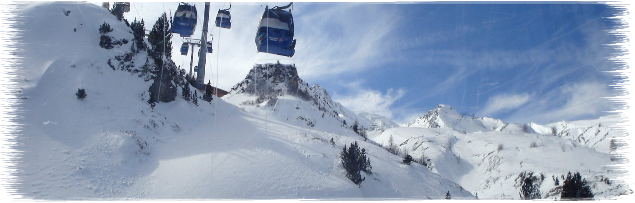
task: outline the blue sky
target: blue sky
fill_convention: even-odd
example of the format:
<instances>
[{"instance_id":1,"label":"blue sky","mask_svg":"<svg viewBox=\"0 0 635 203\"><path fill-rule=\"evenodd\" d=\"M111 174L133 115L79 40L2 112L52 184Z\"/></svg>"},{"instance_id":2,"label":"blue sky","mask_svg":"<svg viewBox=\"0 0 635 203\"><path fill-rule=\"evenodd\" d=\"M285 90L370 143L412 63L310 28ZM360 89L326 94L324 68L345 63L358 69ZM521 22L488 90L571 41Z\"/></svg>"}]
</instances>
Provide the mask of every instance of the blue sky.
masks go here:
<instances>
[{"instance_id":1,"label":"blue sky","mask_svg":"<svg viewBox=\"0 0 635 203\"><path fill-rule=\"evenodd\" d=\"M606 97L618 96L618 92L609 86L621 79L606 72L620 68L620 64L607 60L622 53L612 46L619 38L609 32L618 28L614 17L619 9L603 4L584 2L565 2L561 4L529 2L491 2L487 3L461 2L333 3L295 3L293 7L297 42L295 55L291 58L256 52L254 40L257 25L265 5L282 6L288 3L253 3L233 2L232 7L232 30L219 29L209 25L214 39L214 53L208 55L206 79L226 90L243 79L254 64L279 62L296 64L300 77L310 84L319 84L327 89L332 98L350 109L374 113L388 117L400 123L408 122L441 104L449 105L459 112L502 119L507 122L525 123L532 122L543 124L558 121L597 118L618 107ZM148 30L162 12L173 13L178 3L174 2L156 3L132 2L131 12L124 14L128 20L144 18ZM189 70L189 57L179 56L180 37L175 34L173 60ZM227 3L211 2L210 19L214 18L218 9L228 7ZM203 2L196 2L201 22L204 6ZM199 37L202 26L198 25L194 36Z\"/></svg>"}]
</instances>

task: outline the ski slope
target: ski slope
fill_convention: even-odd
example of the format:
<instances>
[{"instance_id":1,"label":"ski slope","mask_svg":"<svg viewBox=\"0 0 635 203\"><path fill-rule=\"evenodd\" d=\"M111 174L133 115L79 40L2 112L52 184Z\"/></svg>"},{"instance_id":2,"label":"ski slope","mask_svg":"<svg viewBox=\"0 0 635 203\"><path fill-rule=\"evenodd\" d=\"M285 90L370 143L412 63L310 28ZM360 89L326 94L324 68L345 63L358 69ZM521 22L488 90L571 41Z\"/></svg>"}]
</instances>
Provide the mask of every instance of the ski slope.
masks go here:
<instances>
[{"instance_id":1,"label":"ski slope","mask_svg":"<svg viewBox=\"0 0 635 203\"><path fill-rule=\"evenodd\" d=\"M408 165L401 164L401 158L391 154L381 147L367 142L353 132L344 128L333 131L330 124L309 127L283 122L281 116L268 117L272 109L259 109L264 113L250 113L219 98L215 98L209 103L202 100L196 105L181 98L180 88L175 102L159 103L153 108L148 104L148 89L152 83L151 76L110 67L109 60L114 63L116 57L130 52L132 43L123 44L107 50L99 46L99 24L109 23L114 31L107 34L116 39L133 39L130 29L102 8L88 3L62 2L35 2L18 12L27 19L21 27L26 33L20 41L23 45L24 69L18 73L21 101L18 105L21 126L17 149L21 153L16 159L13 188L14 194L27 199L62 200L197 199L413 199L440 199L449 191L454 199L474 199L473 195L460 186L416 164ZM359 187L347 179L339 158L341 147L356 142L367 150L373 167L373 174L361 173L365 179ZM133 56L127 64L139 68L147 60L147 53L143 51ZM292 97L275 105L275 111L296 111ZM74 95L79 87L86 89L87 97L81 100ZM148 24L154 19L145 19Z\"/></svg>"}]
</instances>

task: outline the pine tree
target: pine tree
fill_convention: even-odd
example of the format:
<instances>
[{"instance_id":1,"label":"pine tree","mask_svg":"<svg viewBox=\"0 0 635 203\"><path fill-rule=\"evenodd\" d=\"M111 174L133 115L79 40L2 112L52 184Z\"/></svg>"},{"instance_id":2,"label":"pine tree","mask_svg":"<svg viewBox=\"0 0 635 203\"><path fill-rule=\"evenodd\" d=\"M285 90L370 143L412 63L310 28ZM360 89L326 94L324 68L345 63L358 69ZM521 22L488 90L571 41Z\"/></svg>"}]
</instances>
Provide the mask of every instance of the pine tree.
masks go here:
<instances>
[{"instance_id":1,"label":"pine tree","mask_svg":"<svg viewBox=\"0 0 635 203\"><path fill-rule=\"evenodd\" d=\"M403 160L403 163L409 165L410 165L413 160L412 156L408 154L407 153Z\"/></svg>"},{"instance_id":2,"label":"pine tree","mask_svg":"<svg viewBox=\"0 0 635 203\"><path fill-rule=\"evenodd\" d=\"M145 24L143 19L140 20L142 21L137 21L136 18L135 19L130 25L130 27L133 33L134 38L134 42L136 46L137 50L137 52L140 50L146 50L147 46L144 40L145 36Z\"/></svg>"},{"instance_id":3,"label":"pine tree","mask_svg":"<svg viewBox=\"0 0 635 203\"><path fill-rule=\"evenodd\" d=\"M538 181L538 177L533 176L533 172L529 172L526 177L522 180L521 193L521 198L527 200L536 199L540 199L541 195L539 190L538 185L534 184Z\"/></svg>"},{"instance_id":4,"label":"pine tree","mask_svg":"<svg viewBox=\"0 0 635 203\"><path fill-rule=\"evenodd\" d=\"M193 103L198 106L198 99L197 92L195 89L194 92L192 99Z\"/></svg>"},{"instance_id":5,"label":"pine tree","mask_svg":"<svg viewBox=\"0 0 635 203\"><path fill-rule=\"evenodd\" d=\"M449 191L448 191L445 196L445 199L450 200L451 199L451 195L450 195Z\"/></svg>"},{"instance_id":6,"label":"pine tree","mask_svg":"<svg viewBox=\"0 0 635 203\"><path fill-rule=\"evenodd\" d=\"M112 43L113 38L109 36L103 35L101 35L99 44L101 48L110 49L114 48L113 44Z\"/></svg>"},{"instance_id":7,"label":"pine tree","mask_svg":"<svg viewBox=\"0 0 635 203\"><path fill-rule=\"evenodd\" d=\"M148 37L148 41L150 45L151 56L156 60L162 59L161 55L171 59L172 44L171 39L172 35L170 31L170 22L167 17L166 13L163 13L161 17L156 21ZM156 65L161 65L160 63Z\"/></svg>"},{"instance_id":8,"label":"pine tree","mask_svg":"<svg viewBox=\"0 0 635 203\"><path fill-rule=\"evenodd\" d=\"M360 172L361 171L359 166L358 159L357 150L356 145L351 144L351 145L348 149L345 145L340 155L341 162L346 171L346 177L350 180L356 185L360 185L361 183L365 178L362 178Z\"/></svg>"},{"instance_id":9,"label":"pine tree","mask_svg":"<svg viewBox=\"0 0 635 203\"><path fill-rule=\"evenodd\" d=\"M611 137L611 143L609 147L609 149L612 151L610 152L615 152L616 149L617 151L617 140L614 136L612 139Z\"/></svg>"},{"instance_id":10,"label":"pine tree","mask_svg":"<svg viewBox=\"0 0 635 203\"><path fill-rule=\"evenodd\" d=\"M83 99L88 95L85 93L85 89L83 89L79 88L76 94L77 98L79 99Z\"/></svg>"},{"instance_id":11,"label":"pine tree","mask_svg":"<svg viewBox=\"0 0 635 203\"><path fill-rule=\"evenodd\" d=\"M110 13L116 17L119 21L122 21L124 12L124 9L123 4L117 3L115 3L110 10Z\"/></svg>"},{"instance_id":12,"label":"pine tree","mask_svg":"<svg viewBox=\"0 0 635 203\"><path fill-rule=\"evenodd\" d=\"M566 178L563 182L561 197L561 199L592 199L594 196L589 185L587 185L587 181L581 178L580 172L576 172L573 176L569 171Z\"/></svg>"},{"instance_id":13,"label":"pine tree","mask_svg":"<svg viewBox=\"0 0 635 203\"><path fill-rule=\"evenodd\" d=\"M189 84L185 84L183 88L182 89L182 96L184 100L189 101L190 101L191 96L190 87L189 89Z\"/></svg>"},{"instance_id":14,"label":"pine tree","mask_svg":"<svg viewBox=\"0 0 635 203\"><path fill-rule=\"evenodd\" d=\"M205 92L203 96L203 100L210 102L213 100L213 96L212 98L213 92L213 88L211 84L211 81L208 80L208 84L205 85Z\"/></svg>"},{"instance_id":15,"label":"pine tree","mask_svg":"<svg viewBox=\"0 0 635 203\"><path fill-rule=\"evenodd\" d=\"M372 167L370 161L370 159L366 156L366 152L365 148L361 148L361 152L359 157L359 161L361 170L368 174L372 174Z\"/></svg>"},{"instance_id":16,"label":"pine tree","mask_svg":"<svg viewBox=\"0 0 635 203\"><path fill-rule=\"evenodd\" d=\"M102 35L113 31L113 30L108 23L104 22L101 26L100 24L99 31L101 35L102 33Z\"/></svg>"},{"instance_id":17,"label":"pine tree","mask_svg":"<svg viewBox=\"0 0 635 203\"><path fill-rule=\"evenodd\" d=\"M363 171L368 174L372 174L372 167L370 164L370 159L366 155L366 150L363 148L360 149L356 141L355 143L351 143L348 149L345 145L340 155L340 158L343 166L347 172L346 176L354 183L358 185L366 178L362 178L360 172Z\"/></svg>"}]
</instances>

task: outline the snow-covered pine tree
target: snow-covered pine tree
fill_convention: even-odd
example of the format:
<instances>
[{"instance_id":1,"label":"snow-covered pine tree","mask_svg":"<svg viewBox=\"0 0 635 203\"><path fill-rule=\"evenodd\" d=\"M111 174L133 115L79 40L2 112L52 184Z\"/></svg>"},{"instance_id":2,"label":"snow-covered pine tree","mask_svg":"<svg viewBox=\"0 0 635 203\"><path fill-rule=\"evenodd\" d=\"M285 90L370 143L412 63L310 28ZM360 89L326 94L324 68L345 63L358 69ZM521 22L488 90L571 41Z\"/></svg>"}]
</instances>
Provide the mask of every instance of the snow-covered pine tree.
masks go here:
<instances>
[{"instance_id":1,"label":"snow-covered pine tree","mask_svg":"<svg viewBox=\"0 0 635 203\"><path fill-rule=\"evenodd\" d=\"M370 159L366 156L366 152L365 148L361 148L361 152L359 157L359 161L361 170L368 174L372 174L372 167L370 161Z\"/></svg>"},{"instance_id":2,"label":"snow-covered pine tree","mask_svg":"<svg viewBox=\"0 0 635 203\"><path fill-rule=\"evenodd\" d=\"M527 200L536 199L540 199L541 195L537 184L534 184L538 181L538 177L534 176L533 177L533 172L529 172L527 176L521 181L523 181L521 187L521 198Z\"/></svg>"},{"instance_id":3,"label":"snow-covered pine tree","mask_svg":"<svg viewBox=\"0 0 635 203\"><path fill-rule=\"evenodd\" d=\"M566 178L563 182L561 197L561 199L592 199L594 196L589 185L587 185L587 181L584 179L582 179L579 171L572 175L569 171Z\"/></svg>"},{"instance_id":4,"label":"snow-covered pine tree","mask_svg":"<svg viewBox=\"0 0 635 203\"><path fill-rule=\"evenodd\" d=\"M403 160L403 163L409 165L410 165L413 160L412 156L408 154L406 154Z\"/></svg>"},{"instance_id":5,"label":"snow-covered pine tree","mask_svg":"<svg viewBox=\"0 0 635 203\"><path fill-rule=\"evenodd\" d=\"M100 24L99 31L101 35L102 33L102 35L110 32L113 31L113 30L108 23L104 22L101 26Z\"/></svg>"},{"instance_id":6,"label":"snow-covered pine tree","mask_svg":"<svg viewBox=\"0 0 635 203\"><path fill-rule=\"evenodd\" d=\"M108 23L104 22L99 28L99 33L101 34L99 43L100 47L107 49L111 49L114 48L113 43L113 38L109 36L106 35L106 33L113 31L113 30Z\"/></svg>"},{"instance_id":7,"label":"snow-covered pine tree","mask_svg":"<svg viewBox=\"0 0 635 203\"><path fill-rule=\"evenodd\" d=\"M189 84L185 84L182 88L182 96L184 100L189 101L191 100L191 94L189 86Z\"/></svg>"},{"instance_id":8,"label":"snow-covered pine tree","mask_svg":"<svg viewBox=\"0 0 635 203\"><path fill-rule=\"evenodd\" d=\"M130 27L133 33L134 38L134 42L136 47L137 52L141 50L146 50L147 46L144 40L145 36L145 29L144 31L145 24L143 19L140 20L142 21L137 21L135 17L135 20L131 23Z\"/></svg>"},{"instance_id":9,"label":"snow-covered pine tree","mask_svg":"<svg viewBox=\"0 0 635 203\"><path fill-rule=\"evenodd\" d=\"M111 49L115 47L112 44L112 37L105 35L101 35L100 40L100 44L99 42L100 47L107 49Z\"/></svg>"},{"instance_id":10,"label":"snow-covered pine tree","mask_svg":"<svg viewBox=\"0 0 635 203\"><path fill-rule=\"evenodd\" d=\"M361 184L364 179L366 178L362 178L360 171L363 171L369 174L372 173L371 169L370 160L366 156L366 149L360 149L356 141L355 143L351 143L350 147L347 148L345 144L340 155L340 161L342 162L342 166L346 169L346 177L350 180L357 185Z\"/></svg>"},{"instance_id":11,"label":"snow-covered pine tree","mask_svg":"<svg viewBox=\"0 0 635 203\"><path fill-rule=\"evenodd\" d=\"M171 58L172 44L171 39L172 35L170 31L170 22L167 16L164 12L157 20L154 25L148 36L148 41L150 45L151 56L156 60L161 58L162 54L168 58ZM159 66L163 64L157 64Z\"/></svg>"},{"instance_id":12,"label":"snow-covered pine tree","mask_svg":"<svg viewBox=\"0 0 635 203\"><path fill-rule=\"evenodd\" d=\"M88 95L85 93L85 89L83 89L79 88L76 94L78 99L83 99Z\"/></svg>"},{"instance_id":13,"label":"snow-covered pine tree","mask_svg":"<svg viewBox=\"0 0 635 203\"><path fill-rule=\"evenodd\" d=\"M203 96L203 100L208 101L206 102L211 102L213 99L212 95L214 94L213 88L211 84L211 81L208 80L208 82L205 86L205 92Z\"/></svg>"},{"instance_id":14,"label":"snow-covered pine tree","mask_svg":"<svg viewBox=\"0 0 635 203\"><path fill-rule=\"evenodd\" d=\"M192 99L193 103L198 106L198 99L197 92L195 89L194 92Z\"/></svg>"},{"instance_id":15,"label":"snow-covered pine tree","mask_svg":"<svg viewBox=\"0 0 635 203\"><path fill-rule=\"evenodd\" d=\"M360 172L361 170L361 163L359 162L361 153L358 147L356 142L351 144L348 149L345 145L340 155L341 162L346 171L346 177L354 183L354 184L359 185L366 179L361 176Z\"/></svg>"},{"instance_id":16,"label":"snow-covered pine tree","mask_svg":"<svg viewBox=\"0 0 635 203\"><path fill-rule=\"evenodd\" d=\"M611 137L611 142L609 146L609 149L612 151L610 152L615 152L616 149L617 151L617 138L613 137L612 139Z\"/></svg>"}]
</instances>

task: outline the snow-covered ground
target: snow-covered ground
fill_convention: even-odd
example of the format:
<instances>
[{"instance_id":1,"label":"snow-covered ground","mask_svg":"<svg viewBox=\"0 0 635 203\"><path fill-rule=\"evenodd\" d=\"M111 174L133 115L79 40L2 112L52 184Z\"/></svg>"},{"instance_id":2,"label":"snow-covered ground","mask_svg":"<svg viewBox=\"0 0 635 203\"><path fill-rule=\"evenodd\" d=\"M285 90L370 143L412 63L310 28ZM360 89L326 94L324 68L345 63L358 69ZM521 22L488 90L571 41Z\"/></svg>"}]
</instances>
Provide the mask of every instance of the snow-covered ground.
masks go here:
<instances>
[{"instance_id":1,"label":"snow-covered ground","mask_svg":"<svg viewBox=\"0 0 635 203\"><path fill-rule=\"evenodd\" d=\"M211 103L199 99L198 106L181 98L180 88L175 101L168 103L158 103L153 109L147 102L151 80L136 73L111 68L108 61L131 51L132 42L107 50L99 46L99 26L106 21L115 30L107 35L117 39L133 40L129 28L102 8L88 3L58 2L37 2L19 11L26 18L21 28L26 31L21 41L23 55L30 56L23 61L24 69L18 72L20 92L14 93L22 98L18 106L20 115L20 136L15 138L20 156L16 157L14 193L26 198L64 200L157 199L339 199L380 198L432 199L443 198L448 190L455 199L474 199L473 195L458 185L416 164L403 165L400 157L390 154L383 148L368 142L347 128L332 129L332 124L316 119L319 124L311 127L283 120L283 115L297 113L317 117L307 105L300 113L296 111L297 98L285 97L275 105L275 115L273 108L263 108L251 113L216 97ZM342 146L356 142L369 153L373 174L361 173L365 179L359 187L347 179L339 157ZM139 67L146 61L147 53L142 51L131 59ZM84 88L88 96L84 99L78 99L75 94L79 88ZM148 24L153 19L145 19ZM335 145L329 143L332 138Z\"/></svg>"},{"instance_id":2,"label":"snow-covered ground","mask_svg":"<svg viewBox=\"0 0 635 203\"><path fill-rule=\"evenodd\" d=\"M533 124L524 125L503 123L502 121L489 118L473 118L460 115L447 105L439 105L439 107L430 111L408 127L392 128L370 138L384 146L395 145L404 153L412 155L416 160L424 156L431 161L431 171L461 185L482 199L520 199L520 173L532 171L535 175L542 175L546 178L540 184L541 197L549 199L558 199L564 176L569 172L579 172L588 180L597 199L610 198L632 193L631 189L622 181L625 174L619 172L615 166L621 163L614 150L610 150L610 138L623 137L620 132L609 127L617 122L615 117L604 117L597 120L570 122L560 122L544 126ZM555 185L555 177L559 177L560 185ZM592 142L584 142L579 140L592 140Z\"/></svg>"}]
</instances>

